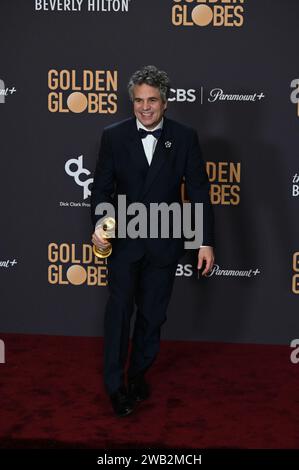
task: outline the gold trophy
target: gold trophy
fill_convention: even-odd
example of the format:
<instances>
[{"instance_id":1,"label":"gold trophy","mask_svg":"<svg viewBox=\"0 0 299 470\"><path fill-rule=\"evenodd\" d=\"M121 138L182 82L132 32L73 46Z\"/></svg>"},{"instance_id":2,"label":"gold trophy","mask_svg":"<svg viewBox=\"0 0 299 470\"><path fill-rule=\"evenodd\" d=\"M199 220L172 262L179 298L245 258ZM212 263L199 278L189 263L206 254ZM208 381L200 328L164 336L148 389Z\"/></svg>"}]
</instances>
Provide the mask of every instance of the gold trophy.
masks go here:
<instances>
[{"instance_id":1,"label":"gold trophy","mask_svg":"<svg viewBox=\"0 0 299 470\"><path fill-rule=\"evenodd\" d=\"M106 217L96 228L96 233L97 231L101 232L101 236L106 239L113 238L114 238L115 234L116 220L112 217ZM106 258L110 256L112 252L112 244L110 243L106 246L108 247L99 248L95 245L93 245L93 253L99 258Z\"/></svg>"}]
</instances>

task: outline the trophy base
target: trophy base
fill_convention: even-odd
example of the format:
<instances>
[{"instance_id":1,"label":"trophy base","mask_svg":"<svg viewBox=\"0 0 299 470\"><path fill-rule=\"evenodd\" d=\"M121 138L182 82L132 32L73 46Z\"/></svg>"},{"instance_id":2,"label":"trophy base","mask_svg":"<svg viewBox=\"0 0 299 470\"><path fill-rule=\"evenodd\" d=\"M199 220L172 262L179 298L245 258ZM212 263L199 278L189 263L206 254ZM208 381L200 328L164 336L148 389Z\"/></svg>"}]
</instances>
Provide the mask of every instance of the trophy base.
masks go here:
<instances>
[{"instance_id":1,"label":"trophy base","mask_svg":"<svg viewBox=\"0 0 299 470\"><path fill-rule=\"evenodd\" d=\"M94 245L93 246L93 252L95 256L102 259L106 258L110 256L112 252L112 247L111 245L106 248L102 249L100 249Z\"/></svg>"}]
</instances>

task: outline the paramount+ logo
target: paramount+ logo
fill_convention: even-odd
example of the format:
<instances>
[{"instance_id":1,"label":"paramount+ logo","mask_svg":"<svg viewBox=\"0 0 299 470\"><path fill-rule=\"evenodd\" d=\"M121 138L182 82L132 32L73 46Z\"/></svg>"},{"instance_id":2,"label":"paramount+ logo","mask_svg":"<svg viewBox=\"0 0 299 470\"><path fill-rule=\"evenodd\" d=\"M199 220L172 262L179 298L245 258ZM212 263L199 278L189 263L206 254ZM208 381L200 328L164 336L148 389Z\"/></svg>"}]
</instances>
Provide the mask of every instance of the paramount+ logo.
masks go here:
<instances>
[{"instance_id":1,"label":"paramount+ logo","mask_svg":"<svg viewBox=\"0 0 299 470\"><path fill-rule=\"evenodd\" d=\"M82 113L84 112L96 114L115 114L117 110L118 74L117 70L84 70L80 71L72 69L70 70L65 69L61 70L52 69L48 71L48 110L53 113Z\"/></svg>"},{"instance_id":2,"label":"paramount+ logo","mask_svg":"<svg viewBox=\"0 0 299 470\"><path fill-rule=\"evenodd\" d=\"M172 24L175 26L199 26L203 27L209 25L215 27L239 27L243 26L244 20L244 6L245 0L173 0L172 13Z\"/></svg>"}]
</instances>

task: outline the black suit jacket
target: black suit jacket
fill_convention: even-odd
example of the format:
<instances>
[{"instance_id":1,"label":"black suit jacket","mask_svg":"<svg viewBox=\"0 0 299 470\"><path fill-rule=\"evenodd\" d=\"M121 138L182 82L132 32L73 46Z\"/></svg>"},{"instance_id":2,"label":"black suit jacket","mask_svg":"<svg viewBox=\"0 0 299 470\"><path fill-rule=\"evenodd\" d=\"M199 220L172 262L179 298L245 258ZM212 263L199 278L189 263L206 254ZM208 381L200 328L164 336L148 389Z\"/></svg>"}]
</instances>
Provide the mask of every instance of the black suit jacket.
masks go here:
<instances>
[{"instance_id":1,"label":"black suit jacket","mask_svg":"<svg viewBox=\"0 0 299 470\"><path fill-rule=\"evenodd\" d=\"M204 203L204 216L203 239L202 244L214 246L213 223L213 213L209 195L209 183L201 153L196 131L171 119L164 117L164 121L162 133L157 143L151 164L149 165L144 151L142 141L137 131L136 118L131 118L108 127L104 129L99 152L99 156L95 171L91 197L92 222L94 226L100 217L95 215L95 207L101 202L109 202L115 205L119 194L125 194L127 198L127 205L133 202L141 202L148 207L151 202L159 203L164 202L168 204L175 202L181 203L181 184L184 178L189 199L192 203L199 202ZM138 257L145 250L157 264L164 265L177 261L184 252L184 238L156 239L117 239L113 240L113 257L130 258Z\"/></svg>"}]
</instances>

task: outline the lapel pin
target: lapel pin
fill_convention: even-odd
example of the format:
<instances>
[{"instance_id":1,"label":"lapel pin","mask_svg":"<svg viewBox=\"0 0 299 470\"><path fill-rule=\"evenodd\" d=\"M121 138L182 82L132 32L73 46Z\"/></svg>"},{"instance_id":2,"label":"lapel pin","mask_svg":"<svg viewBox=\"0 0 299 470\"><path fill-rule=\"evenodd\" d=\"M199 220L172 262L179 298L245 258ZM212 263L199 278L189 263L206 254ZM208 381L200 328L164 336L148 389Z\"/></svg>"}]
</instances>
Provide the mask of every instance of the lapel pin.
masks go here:
<instances>
[{"instance_id":1,"label":"lapel pin","mask_svg":"<svg viewBox=\"0 0 299 470\"><path fill-rule=\"evenodd\" d=\"M165 147L168 148L170 148L172 146L172 142L168 141L165 142Z\"/></svg>"}]
</instances>

